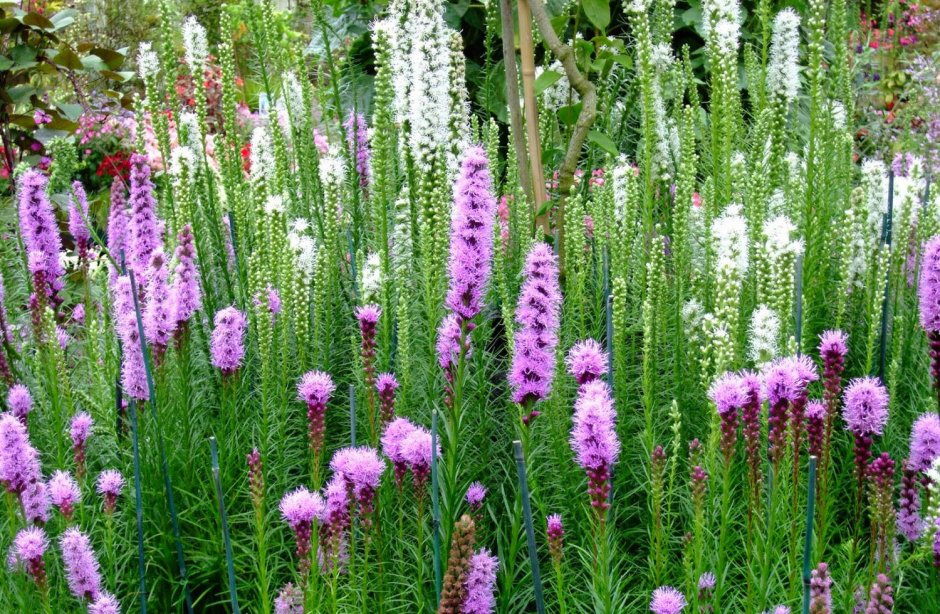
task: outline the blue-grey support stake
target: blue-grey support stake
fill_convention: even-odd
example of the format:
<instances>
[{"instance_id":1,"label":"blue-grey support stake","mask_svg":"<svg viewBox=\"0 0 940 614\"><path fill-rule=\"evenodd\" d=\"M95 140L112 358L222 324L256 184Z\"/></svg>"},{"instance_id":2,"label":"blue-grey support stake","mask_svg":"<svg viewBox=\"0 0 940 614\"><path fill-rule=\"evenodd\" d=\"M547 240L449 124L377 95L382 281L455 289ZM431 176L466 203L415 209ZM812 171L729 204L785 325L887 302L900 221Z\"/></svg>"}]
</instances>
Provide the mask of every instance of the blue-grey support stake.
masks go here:
<instances>
[{"instance_id":1,"label":"blue-grey support stake","mask_svg":"<svg viewBox=\"0 0 940 614\"><path fill-rule=\"evenodd\" d=\"M233 614L240 614L239 606L237 596L233 556L227 517L220 476L217 442L216 438L213 436L209 438L210 446L213 478L215 485L219 502L219 508L222 525L223 538L225 550L227 566L229 588Z\"/></svg>"},{"instance_id":2,"label":"blue-grey support stake","mask_svg":"<svg viewBox=\"0 0 940 614\"><path fill-rule=\"evenodd\" d=\"M147 610L146 572L144 545L142 495L138 429L136 405L136 399L131 397L129 407L132 441L133 464L135 495L136 526L138 553L140 604L141 614L146 614Z\"/></svg>"},{"instance_id":3,"label":"blue-grey support stake","mask_svg":"<svg viewBox=\"0 0 940 614\"><path fill-rule=\"evenodd\" d=\"M885 369L888 328L888 312L890 285L890 269L886 274L882 306L882 310L880 328L880 339L879 356L878 377L883 383L885 378ZM888 208L884 219L883 230L883 239L884 243L890 251L893 220L894 180L894 174L893 170L889 170L888 179Z\"/></svg>"},{"instance_id":4,"label":"blue-grey support stake","mask_svg":"<svg viewBox=\"0 0 940 614\"><path fill-rule=\"evenodd\" d=\"M519 480L530 563L537 613L545 614L544 602L538 557L535 539L526 473L525 462L521 441L515 440L513 445Z\"/></svg>"},{"instance_id":5,"label":"blue-grey support stake","mask_svg":"<svg viewBox=\"0 0 940 614\"><path fill-rule=\"evenodd\" d=\"M810 573L815 505L817 458L816 456L809 456L809 475L807 489L806 528L803 558L803 614L809 614L811 587L811 571Z\"/></svg>"},{"instance_id":6,"label":"blue-grey support stake","mask_svg":"<svg viewBox=\"0 0 940 614\"><path fill-rule=\"evenodd\" d=\"M435 580L435 610L438 606L442 587L441 545L440 522L441 515L439 499L438 468L437 454L431 454L431 477L432 511L433 561ZM431 439L431 451L436 450L438 442L438 413L436 407L432 412Z\"/></svg>"}]
</instances>

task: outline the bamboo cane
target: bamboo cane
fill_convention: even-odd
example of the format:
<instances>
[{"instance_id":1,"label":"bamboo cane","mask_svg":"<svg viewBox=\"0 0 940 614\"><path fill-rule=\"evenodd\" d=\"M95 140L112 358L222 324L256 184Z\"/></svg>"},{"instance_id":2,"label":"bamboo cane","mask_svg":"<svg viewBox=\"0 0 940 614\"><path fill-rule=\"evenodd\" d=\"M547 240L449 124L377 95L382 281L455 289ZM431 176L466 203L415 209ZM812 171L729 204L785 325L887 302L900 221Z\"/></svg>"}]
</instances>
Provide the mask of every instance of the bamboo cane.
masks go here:
<instances>
[{"instance_id":1,"label":"bamboo cane","mask_svg":"<svg viewBox=\"0 0 940 614\"><path fill-rule=\"evenodd\" d=\"M548 198L546 192L544 176L542 165L540 141L538 129L538 115L535 97L534 84L535 80L534 47L532 33L532 15L528 0L518 0L519 36L527 141L532 182L533 201L536 229L541 229L542 235L550 235L548 211L541 211Z\"/></svg>"}]
</instances>

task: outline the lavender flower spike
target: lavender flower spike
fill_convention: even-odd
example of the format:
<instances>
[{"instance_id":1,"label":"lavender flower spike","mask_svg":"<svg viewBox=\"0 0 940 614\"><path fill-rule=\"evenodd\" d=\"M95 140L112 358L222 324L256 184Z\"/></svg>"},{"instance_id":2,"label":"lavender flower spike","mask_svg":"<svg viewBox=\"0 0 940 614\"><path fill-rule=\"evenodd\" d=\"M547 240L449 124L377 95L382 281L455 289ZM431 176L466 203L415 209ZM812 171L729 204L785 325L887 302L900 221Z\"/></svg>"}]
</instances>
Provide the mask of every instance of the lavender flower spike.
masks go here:
<instances>
[{"instance_id":1,"label":"lavender flower spike","mask_svg":"<svg viewBox=\"0 0 940 614\"><path fill-rule=\"evenodd\" d=\"M578 342L570 349L565 361L569 372L575 379L579 386L599 378L606 374L608 356L599 343L592 339L586 339Z\"/></svg>"},{"instance_id":2,"label":"lavender flower spike","mask_svg":"<svg viewBox=\"0 0 940 614\"><path fill-rule=\"evenodd\" d=\"M588 487L591 503L599 515L609 507L607 499L610 486L610 470L619 457L620 445L615 426L616 416L609 388L603 381L595 380L582 387L575 405L575 411L570 438L570 444L576 455L577 462L586 471L588 478Z\"/></svg>"},{"instance_id":3,"label":"lavender flower spike","mask_svg":"<svg viewBox=\"0 0 940 614\"><path fill-rule=\"evenodd\" d=\"M482 147L472 146L465 154L454 188L454 204L451 228L450 252L448 268L450 283L445 305L462 320L472 320L480 310L491 272L493 231L496 209L496 201L492 193L492 181L485 152Z\"/></svg>"},{"instance_id":4,"label":"lavender flower spike","mask_svg":"<svg viewBox=\"0 0 940 614\"><path fill-rule=\"evenodd\" d=\"M224 375L230 375L236 372L241 366L245 354L244 339L247 322L244 314L231 305L217 312L214 319L214 327L211 337L211 350L212 364L221 370Z\"/></svg>"},{"instance_id":5,"label":"lavender flower spike","mask_svg":"<svg viewBox=\"0 0 940 614\"><path fill-rule=\"evenodd\" d=\"M184 325L202 306L202 293L199 276L199 272L195 262L195 245L191 227L187 224L180 231L178 237L178 243L175 254L178 262L175 271L175 276L170 289L170 308L176 332L180 331Z\"/></svg>"},{"instance_id":6,"label":"lavender flower spike","mask_svg":"<svg viewBox=\"0 0 940 614\"><path fill-rule=\"evenodd\" d=\"M128 268L134 271L138 279L142 279L154 252L162 249L162 230L156 214L156 200L154 196L154 185L151 180L151 171L144 156L134 153L131 157L130 188L129 199L130 209L127 263Z\"/></svg>"},{"instance_id":7,"label":"lavender flower spike","mask_svg":"<svg viewBox=\"0 0 940 614\"><path fill-rule=\"evenodd\" d=\"M57 293L62 289L64 270L60 262L61 240L53 207L46 193L47 178L37 170L29 170L19 179L19 221L25 248L30 257L30 271L34 280L34 291L39 299L49 298L57 304Z\"/></svg>"},{"instance_id":8,"label":"lavender flower spike","mask_svg":"<svg viewBox=\"0 0 940 614\"><path fill-rule=\"evenodd\" d=\"M117 599L111 594L105 591L102 591L96 600L88 606L88 614L120 614L120 605Z\"/></svg>"},{"instance_id":9,"label":"lavender flower spike","mask_svg":"<svg viewBox=\"0 0 940 614\"><path fill-rule=\"evenodd\" d=\"M515 319L521 325L514 338L515 344L512 363L508 377L512 390L513 401L522 404L530 403L546 398L550 392L555 369L555 349L557 345L561 296L558 283L558 268L557 259L550 246L544 243L536 243L528 254L524 269L524 280L519 296Z\"/></svg>"},{"instance_id":10,"label":"lavender flower spike","mask_svg":"<svg viewBox=\"0 0 940 614\"><path fill-rule=\"evenodd\" d=\"M75 242L79 258L83 262L87 260L89 248L91 244L91 233L85 221L89 215L89 209L87 197L84 187L80 181L74 181L72 185L72 193L69 198L68 221L69 231Z\"/></svg>"},{"instance_id":11,"label":"lavender flower spike","mask_svg":"<svg viewBox=\"0 0 940 614\"><path fill-rule=\"evenodd\" d=\"M499 563L497 558L484 548L478 551L472 556L464 584L466 595L461 608L461 614L491 614L495 608L495 602L494 591Z\"/></svg>"},{"instance_id":12,"label":"lavender flower spike","mask_svg":"<svg viewBox=\"0 0 940 614\"><path fill-rule=\"evenodd\" d=\"M22 384L16 384L9 389L7 399L7 403L10 410L19 420L25 424L27 419L28 414L32 411L33 404L33 400L27 387Z\"/></svg>"},{"instance_id":13,"label":"lavender flower spike","mask_svg":"<svg viewBox=\"0 0 940 614\"><path fill-rule=\"evenodd\" d=\"M650 611L654 614L678 614L687 606L687 602L683 594L674 588L669 586L664 586L658 588L653 591L650 606Z\"/></svg>"},{"instance_id":14,"label":"lavender flower spike","mask_svg":"<svg viewBox=\"0 0 940 614\"><path fill-rule=\"evenodd\" d=\"M59 540L69 588L72 593L77 599L94 601L99 597L101 582L100 569L98 561L87 535L81 532L78 528L73 527L66 530Z\"/></svg>"},{"instance_id":15,"label":"lavender flower spike","mask_svg":"<svg viewBox=\"0 0 940 614\"><path fill-rule=\"evenodd\" d=\"M909 462L912 470L922 472L926 471L940 455L940 417L935 411L923 414L916 419L912 428L910 443L910 455Z\"/></svg>"}]
</instances>

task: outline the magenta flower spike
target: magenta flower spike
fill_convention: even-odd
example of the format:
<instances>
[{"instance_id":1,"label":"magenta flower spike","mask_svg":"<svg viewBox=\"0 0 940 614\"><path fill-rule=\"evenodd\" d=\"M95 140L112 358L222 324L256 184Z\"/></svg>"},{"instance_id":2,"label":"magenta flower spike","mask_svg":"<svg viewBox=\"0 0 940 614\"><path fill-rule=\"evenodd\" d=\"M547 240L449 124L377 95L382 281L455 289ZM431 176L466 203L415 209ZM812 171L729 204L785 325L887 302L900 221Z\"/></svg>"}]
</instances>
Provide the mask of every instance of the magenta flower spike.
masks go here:
<instances>
[{"instance_id":1,"label":"magenta flower spike","mask_svg":"<svg viewBox=\"0 0 940 614\"><path fill-rule=\"evenodd\" d=\"M494 593L499 561L488 549L484 548L475 553L471 558L464 585L466 595L461 607L461 614L490 614L495 611L495 598Z\"/></svg>"},{"instance_id":2,"label":"magenta flower spike","mask_svg":"<svg viewBox=\"0 0 940 614\"><path fill-rule=\"evenodd\" d=\"M64 532L59 541L69 589L76 598L83 601L95 601L100 595L101 580L99 563L90 543L88 536L77 528L71 527Z\"/></svg>"},{"instance_id":3,"label":"magenta flower spike","mask_svg":"<svg viewBox=\"0 0 940 614\"><path fill-rule=\"evenodd\" d=\"M282 499L279 506L282 517L294 533L296 550L296 554L303 570L308 568L310 560L311 537L314 521L323 517L325 505L321 496L317 493L312 493L304 487L300 487L288 493Z\"/></svg>"},{"instance_id":4,"label":"magenta flower spike","mask_svg":"<svg viewBox=\"0 0 940 614\"><path fill-rule=\"evenodd\" d=\"M333 471L343 477L347 486L351 491L358 505L360 525L366 533L371 528L374 497L377 491L386 466L374 449L366 446L344 448L337 451L331 460L330 466Z\"/></svg>"},{"instance_id":5,"label":"magenta flower spike","mask_svg":"<svg viewBox=\"0 0 940 614\"><path fill-rule=\"evenodd\" d=\"M935 236L926 243L921 265L918 292L921 325L927 333L930 351L931 367L935 392L940 408L940 236Z\"/></svg>"},{"instance_id":6,"label":"magenta flower spike","mask_svg":"<svg viewBox=\"0 0 940 614\"><path fill-rule=\"evenodd\" d=\"M125 257L129 256L128 236L129 216L123 179L115 176L110 191L110 205L107 228L107 245L108 251L115 262L120 263L122 250L125 251ZM111 274L110 278L112 283L121 271L108 261Z\"/></svg>"},{"instance_id":7,"label":"magenta flower spike","mask_svg":"<svg viewBox=\"0 0 940 614\"><path fill-rule=\"evenodd\" d=\"M587 339L578 342L570 349L565 361L569 372L575 379L579 386L602 377L606 374L608 357L606 353L598 342L592 339Z\"/></svg>"},{"instance_id":8,"label":"magenta flower spike","mask_svg":"<svg viewBox=\"0 0 940 614\"><path fill-rule=\"evenodd\" d=\"M749 399L749 391L742 377L735 373L726 373L715 381L709 389L708 396L715 405L721 421L721 449L726 465L730 465L734 452L740 415L742 409Z\"/></svg>"},{"instance_id":9,"label":"magenta flower spike","mask_svg":"<svg viewBox=\"0 0 940 614\"><path fill-rule=\"evenodd\" d=\"M71 522L74 511L81 500L81 490L72 475L67 472L58 470L53 473L48 483L49 495L52 502L59 510L67 522Z\"/></svg>"},{"instance_id":10,"label":"magenta flower spike","mask_svg":"<svg viewBox=\"0 0 940 614\"><path fill-rule=\"evenodd\" d=\"M386 427L381 438L382 453L392 462L396 486L400 491L403 480L409 469L409 464L402 451L402 444L409 435L416 430L416 426L407 418L399 417L391 421Z\"/></svg>"},{"instance_id":11,"label":"magenta flower spike","mask_svg":"<svg viewBox=\"0 0 940 614\"><path fill-rule=\"evenodd\" d=\"M376 389L379 397L381 422L383 429L393 420L395 413L395 395L399 384L393 373L381 373L376 380Z\"/></svg>"},{"instance_id":12,"label":"magenta flower spike","mask_svg":"<svg viewBox=\"0 0 940 614\"><path fill-rule=\"evenodd\" d=\"M22 384L16 384L9 389L7 399L7 403L10 410L24 425L27 423L27 418L33 407L33 399L27 387Z\"/></svg>"},{"instance_id":13,"label":"magenta flower spike","mask_svg":"<svg viewBox=\"0 0 940 614\"><path fill-rule=\"evenodd\" d=\"M687 602L683 594L676 589L670 586L664 586L658 588L653 591L650 605L650 611L654 614L678 614L687 606Z\"/></svg>"},{"instance_id":14,"label":"magenta flower spike","mask_svg":"<svg viewBox=\"0 0 940 614\"><path fill-rule=\"evenodd\" d=\"M20 500L23 508L25 519L28 524L34 524L41 525L49 521L49 513L52 503L49 494L49 490L46 484L42 480L37 480L29 484L20 496Z\"/></svg>"},{"instance_id":15,"label":"magenta flower spike","mask_svg":"<svg viewBox=\"0 0 940 614\"><path fill-rule=\"evenodd\" d=\"M376 423L375 406L376 370L375 366L376 354L376 340L377 326L382 312L380 306L373 304L358 307L355 311L355 315L358 321L361 339L361 356L367 400L368 422L372 443L377 441L378 431Z\"/></svg>"},{"instance_id":16,"label":"magenta flower spike","mask_svg":"<svg viewBox=\"0 0 940 614\"><path fill-rule=\"evenodd\" d=\"M105 470L99 474L96 486L97 492L103 497L105 514L111 514L115 511L118 499L123 489L125 482L123 476L116 470Z\"/></svg>"},{"instance_id":17,"label":"magenta flower spike","mask_svg":"<svg viewBox=\"0 0 940 614\"><path fill-rule=\"evenodd\" d=\"M80 262L86 262L88 258L88 251L91 244L91 233L85 221L89 216L89 209L87 196L84 187L80 181L73 181L69 197L68 220L69 231L74 239Z\"/></svg>"},{"instance_id":18,"label":"magenta flower spike","mask_svg":"<svg viewBox=\"0 0 940 614\"><path fill-rule=\"evenodd\" d=\"M219 311L215 315L210 347L212 365L220 369L225 377L234 374L241 366L245 355L244 339L247 323L244 314L231 305Z\"/></svg>"},{"instance_id":19,"label":"magenta flower spike","mask_svg":"<svg viewBox=\"0 0 940 614\"><path fill-rule=\"evenodd\" d=\"M606 383L599 379L582 386L576 403L570 439L570 445L575 453L578 464L585 470L588 478L588 487L591 503L603 523L604 513L609 508L608 497L610 486L610 470L617 461L620 451L620 443L615 429L616 415L609 388Z\"/></svg>"},{"instance_id":20,"label":"magenta flower spike","mask_svg":"<svg viewBox=\"0 0 940 614\"><path fill-rule=\"evenodd\" d=\"M902 465L902 473L897 520L897 531L908 540L914 542L923 534L924 523L920 513L921 503L918 488L918 472L911 467L910 460L905 460Z\"/></svg>"},{"instance_id":21,"label":"magenta flower spike","mask_svg":"<svg viewBox=\"0 0 940 614\"><path fill-rule=\"evenodd\" d=\"M169 291L170 312L175 334L181 335L184 328L191 318L202 306L202 293L198 268L195 261L196 257L194 239L191 228L187 223L178 234L178 244L175 252L177 264L173 281Z\"/></svg>"},{"instance_id":22,"label":"magenta flower spike","mask_svg":"<svg viewBox=\"0 0 940 614\"><path fill-rule=\"evenodd\" d=\"M120 275L112 286L115 327L122 343L122 358L121 373L123 390L130 396L140 401L149 400L149 391L146 380L146 374L135 310L131 284L128 276Z\"/></svg>"},{"instance_id":23,"label":"magenta flower spike","mask_svg":"<svg viewBox=\"0 0 940 614\"><path fill-rule=\"evenodd\" d=\"M144 279L154 252L163 250L162 230L156 211L157 202L154 196L154 185L151 180L151 170L145 157L139 154L132 154L131 161L129 201L130 211L126 241L127 251L127 268L134 271L138 280Z\"/></svg>"},{"instance_id":24,"label":"magenta flower spike","mask_svg":"<svg viewBox=\"0 0 940 614\"><path fill-rule=\"evenodd\" d=\"M559 514L550 514L546 520L546 535L549 545L549 550L553 560L556 564L560 564L563 554L564 530L562 518Z\"/></svg>"},{"instance_id":25,"label":"magenta flower spike","mask_svg":"<svg viewBox=\"0 0 940 614\"><path fill-rule=\"evenodd\" d=\"M810 614L832 614L832 598L831 594L832 580L828 570L828 566L825 562L821 562L811 573L810 600Z\"/></svg>"},{"instance_id":26,"label":"magenta flower spike","mask_svg":"<svg viewBox=\"0 0 940 614\"><path fill-rule=\"evenodd\" d=\"M791 360L784 358L770 363L763 372L763 396L768 400L768 426L769 456L775 470L778 468L784 454L787 440L786 433L789 406L801 393L802 384L800 376Z\"/></svg>"},{"instance_id":27,"label":"magenta flower spike","mask_svg":"<svg viewBox=\"0 0 940 614\"><path fill-rule=\"evenodd\" d=\"M482 147L472 146L464 154L458 176L455 183L448 268L449 278L449 287L445 301L445 306L463 322L469 322L480 312L491 273L493 242L493 228L496 211L496 202L492 192L492 181L485 151Z\"/></svg>"},{"instance_id":28,"label":"magenta flower spike","mask_svg":"<svg viewBox=\"0 0 940 614\"><path fill-rule=\"evenodd\" d=\"M0 417L0 481L9 492L20 495L25 492L30 485L41 480L39 456L35 448L31 445L25 425L10 413L2 413Z\"/></svg>"},{"instance_id":29,"label":"magenta flower spike","mask_svg":"<svg viewBox=\"0 0 940 614\"><path fill-rule=\"evenodd\" d=\"M481 509L487 493L486 487L480 482L473 482L469 486L465 495L465 499L471 510L475 513Z\"/></svg>"},{"instance_id":30,"label":"magenta flower spike","mask_svg":"<svg viewBox=\"0 0 940 614\"><path fill-rule=\"evenodd\" d=\"M521 418L526 425L539 413L530 407L538 401L547 398L550 393L555 370L561 298L558 282L558 268L557 257L546 243L537 243L532 247L527 256L523 273L524 279L519 295L515 318L519 327L514 336L514 353L508 377L512 392L512 401L532 410Z\"/></svg>"},{"instance_id":31,"label":"magenta flower spike","mask_svg":"<svg viewBox=\"0 0 940 614\"><path fill-rule=\"evenodd\" d=\"M909 463L912 470L922 472L928 470L936 459L940 456L940 416L934 412L929 412L923 414L916 419L912 428L910 440L910 452Z\"/></svg>"},{"instance_id":32,"label":"magenta flower spike","mask_svg":"<svg viewBox=\"0 0 940 614\"><path fill-rule=\"evenodd\" d=\"M309 446L318 464L322 453L325 433L325 414L330 397L335 390L335 386L329 374L321 371L310 371L302 376L298 384L298 398L307 404L307 426Z\"/></svg>"},{"instance_id":33,"label":"magenta flower spike","mask_svg":"<svg viewBox=\"0 0 940 614\"><path fill-rule=\"evenodd\" d=\"M47 579L45 567L44 555L48 547L48 541L45 530L40 527L27 527L16 534L10 554L11 567L21 567L41 590L45 588Z\"/></svg>"},{"instance_id":34,"label":"magenta flower spike","mask_svg":"<svg viewBox=\"0 0 940 614\"><path fill-rule=\"evenodd\" d=\"M28 255L29 269L33 279L34 298L37 305L43 305L48 300L54 309L59 303L58 292L62 289L64 270L59 260L62 247L59 229L54 210L46 192L47 178L35 169L28 171L21 176L18 183L19 203L19 222L25 249Z\"/></svg>"},{"instance_id":35,"label":"magenta flower spike","mask_svg":"<svg viewBox=\"0 0 940 614\"><path fill-rule=\"evenodd\" d=\"M876 378L866 377L850 381L843 395L843 417L849 431L853 434L855 442L855 476L859 488L863 487L868 462L871 457L872 436L881 435L888 418L888 392Z\"/></svg>"},{"instance_id":36,"label":"magenta flower spike","mask_svg":"<svg viewBox=\"0 0 940 614\"><path fill-rule=\"evenodd\" d=\"M748 478L750 498L749 514L760 500L761 492L762 471L760 454L761 436L762 378L752 371L743 371L741 375L742 381L748 392L748 399L742 409L741 416L746 459L748 466Z\"/></svg>"},{"instance_id":37,"label":"magenta flower spike","mask_svg":"<svg viewBox=\"0 0 940 614\"><path fill-rule=\"evenodd\" d=\"M414 488L416 496L423 497L430 473L433 452L432 447L431 433L423 427L417 427L402 440L400 450L403 457L412 471ZM441 452L440 445L438 444L436 455L440 458Z\"/></svg>"},{"instance_id":38,"label":"magenta flower spike","mask_svg":"<svg viewBox=\"0 0 940 614\"><path fill-rule=\"evenodd\" d=\"M826 406L820 401L815 400L809 402L805 413L808 444L809 452L810 456L822 457L827 413Z\"/></svg>"},{"instance_id":39,"label":"magenta flower spike","mask_svg":"<svg viewBox=\"0 0 940 614\"><path fill-rule=\"evenodd\" d=\"M367 199L370 180L370 169L371 153L369 143L367 123L364 114L351 112L343 125L346 131L347 142L351 152L354 152L355 165L359 180L360 187Z\"/></svg>"},{"instance_id":40,"label":"magenta flower spike","mask_svg":"<svg viewBox=\"0 0 940 614\"><path fill-rule=\"evenodd\" d=\"M94 422L90 415L85 412L79 412L70 420L70 438L72 442L74 459L76 467L76 474L81 478L85 472L86 443L92 429Z\"/></svg>"},{"instance_id":41,"label":"magenta flower spike","mask_svg":"<svg viewBox=\"0 0 940 614\"><path fill-rule=\"evenodd\" d=\"M291 583L287 583L279 592L274 601L274 608L275 614L304 614L303 595L302 590Z\"/></svg>"},{"instance_id":42,"label":"magenta flower spike","mask_svg":"<svg viewBox=\"0 0 940 614\"><path fill-rule=\"evenodd\" d=\"M105 591L101 591L97 599L88 606L88 614L121 614L120 605L115 596Z\"/></svg>"}]
</instances>

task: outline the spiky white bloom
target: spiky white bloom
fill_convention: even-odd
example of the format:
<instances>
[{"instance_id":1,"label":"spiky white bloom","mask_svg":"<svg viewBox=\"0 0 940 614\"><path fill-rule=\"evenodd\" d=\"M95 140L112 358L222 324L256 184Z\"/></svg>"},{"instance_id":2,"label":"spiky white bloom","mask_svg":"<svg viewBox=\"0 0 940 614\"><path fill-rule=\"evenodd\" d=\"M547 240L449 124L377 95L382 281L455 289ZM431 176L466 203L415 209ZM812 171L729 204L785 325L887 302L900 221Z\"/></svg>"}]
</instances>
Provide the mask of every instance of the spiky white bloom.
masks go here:
<instances>
[{"instance_id":1,"label":"spiky white bloom","mask_svg":"<svg viewBox=\"0 0 940 614\"><path fill-rule=\"evenodd\" d=\"M275 169L273 143L270 135L264 126L256 126L252 133L250 144L250 179L253 186L262 185L268 187L273 185Z\"/></svg>"},{"instance_id":2,"label":"spiky white bloom","mask_svg":"<svg viewBox=\"0 0 940 614\"><path fill-rule=\"evenodd\" d=\"M182 35L184 50L184 58L192 73L200 76L205 67L205 64L209 54L207 38L205 30L195 17L191 15L184 20L182 27Z\"/></svg>"},{"instance_id":3,"label":"spiky white bloom","mask_svg":"<svg viewBox=\"0 0 940 614\"><path fill-rule=\"evenodd\" d=\"M381 261L379 254L375 252L370 252L366 258L361 270L360 290L361 294L360 299L363 304L375 302L379 299L380 295L382 279Z\"/></svg>"},{"instance_id":4,"label":"spiky white bloom","mask_svg":"<svg viewBox=\"0 0 940 614\"><path fill-rule=\"evenodd\" d=\"M541 97L546 108L555 110L568 105L577 103L580 99L579 94L572 89L560 61L556 60L546 68L540 66L536 68L536 79L548 70L561 75L557 81L543 90Z\"/></svg>"},{"instance_id":5,"label":"spiky white bloom","mask_svg":"<svg viewBox=\"0 0 940 614\"><path fill-rule=\"evenodd\" d=\"M869 231L876 242L879 236L884 216L887 212L888 185L887 176L887 170L885 165L881 160L867 159L862 163L861 174L861 184L865 192L867 207L867 216Z\"/></svg>"},{"instance_id":6,"label":"spiky white bloom","mask_svg":"<svg viewBox=\"0 0 940 614\"><path fill-rule=\"evenodd\" d=\"M316 262L317 246L315 239L308 232L311 223L302 218L296 218L289 223L287 239L289 248L294 252L296 267L305 280L312 279Z\"/></svg>"},{"instance_id":7,"label":"spiky white bloom","mask_svg":"<svg viewBox=\"0 0 940 614\"><path fill-rule=\"evenodd\" d=\"M630 180L629 176L635 176L636 170L625 155L621 154L618 158L617 162L612 171L612 186L615 216L617 220L622 223L625 219L629 197L627 185Z\"/></svg>"},{"instance_id":8,"label":"spiky white bloom","mask_svg":"<svg viewBox=\"0 0 940 614\"><path fill-rule=\"evenodd\" d=\"M658 43L653 45L651 58L653 67L659 72L665 72L671 68L675 61L671 46L667 43Z\"/></svg>"},{"instance_id":9,"label":"spiky white bloom","mask_svg":"<svg viewBox=\"0 0 940 614\"><path fill-rule=\"evenodd\" d=\"M799 93L800 81L799 51L800 43L800 16L791 8L786 8L778 13L774 19L769 61L767 72L767 88L771 94L780 96L787 102L792 102Z\"/></svg>"},{"instance_id":10,"label":"spiky white bloom","mask_svg":"<svg viewBox=\"0 0 940 614\"><path fill-rule=\"evenodd\" d=\"M138 73L145 80L156 75L160 69L158 56L153 50L151 42L142 42L139 47L137 61Z\"/></svg>"},{"instance_id":11,"label":"spiky white bloom","mask_svg":"<svg viewBox=\"0 0 940 614\"><path fill-rule=\"evenodd\" d=\"M624 8L627 12L639 14L644 13L648 10L651 0L633 0L626 4Z\"/></svg>"},{"instance_id":12,"label":"spiky white bloom","mask_svg":"<svg viewBox=\"0 0 940 614\"><path fill-rule=\"evenodd\" d=\"M402 279L408 279L413 253L413 244L411 228L410 203L406 189L403 189L395 203L394 215L394 225L391 237L391 263L395 278Z\"/></svg>"},{"instance_id":13,"label":"spiky white bloom","mask_svg":"<svg viewBox=\"0 0 940 614\"><path fill-rule=\"evenodd\" d=\"M660 180L669 182L674 166L673 153L678 151L678 132L673 119L667 116L664 102L658 86L658 79L654 79L653 113L656 136L655 162Z\"/></svg>"},{"instance_id":14,"label":"spiky white bloom","mask_svg":"<svg viewBox=\"0 0 940 614\"><path fill-rule=\"evenodd\" d=\"M707 41L715 44L721 53L727 54L736 53L738 48L740 35L741 12L739 0L704 0L702 7L702 29L704 37Z\"/></svg>"},{"instance_id":15,"label":"spiky white bloom","mask_svg":"<svg viewBox=\"0 0 940 614\"><path fill-rule=\"evenodd\" d=\"M830 101L830 114L832 119L833 125L835 129L841 131L846 129L846 112L844 104L841 101L835 100Z\"/></svg>"},{"instance_id":16,"label":"spiky white bloom","mask_svg":"<svg viewBox=\"0 0 940 614\"><path fill-rule=\"evenodd\" d=\"M788 175L788 180L792 183L798 182L804 171L805 166L802 158L795 152L792 151L787 153L785 158Z\"/></svg>"},{"instance_id":17,"label":"spiky white bloom","mask_svg":"<svg viewBox=\"0 0 940 614\"><path fill-rule=\"evenodd\" d=\"M755 366L760 366L776 357L779 353L778 341L780 336L781 321L775 311L765 305L761 304L753 311L749 326L749 343L748 356Z\"/></svg>"},{"instance_id":18,"label":"spiky white bloom","mask_svg":"<svg viewBox=\"0 0 940 614\"><path fill-rule=\"evenodd\" d=\"M748 268L748 253L747 224L741 213L741 206L737 204L731 204L724 210L720 216L713 221L711 231L718 259L718 267L732 265L742 276Z\"/></svg>"},{"instance_id":19,"label":"spiky white bloom","mask_svg":"<svg viewBox=\"0 0 940 614\"><path fill-rule=\"evenodd\" d=\"M702 303L697 298L692 298L687 300L682 309L682 318L687 327L698 328L705 313Z\"/></svg>"},{"instance_id":20,"label":"spiky white bloom","mask_svg":"<svg viewBox=\"0 0 940 614\"><path fill-rule=\"evenodd\" d=\"M764 234L766 238L765 247L767 253L770 257L775 259L785 254L799 255L803 250L803 245L802 240L793 238L793 234L796 230L795 226L786 215L777 215L766 222L763 229Z\"/></svg>"},{"instance_id":21,"label":"spiky white bloom","mask_svg":"<svg viewBox=\"0 0 940 614\"><path fill-rule=\"evenodd\" d=\"M170 175L176 182L182 177L185 172L191 181L199 165L199 157L189 146L178 146L171 151L171 156L169 168Z\"/></svg>"},{"instance_id":22,"label":"spiky white bloom","mask_svg":"<svg viewBox=\"0 0 940 614\"><path fill-rule=\"evenodd\" d=\"M285 210L285 206L284 197L279 194L272 194L267 197L264 204L264 212L269 215L278 214L283 214Z\"/></svg>"},{"instance_id":23,"label":"spiky white bloom","mask_svg":"<svg viewBox=\"0 0 940 614\"><path fill-rule=\"evenodd\" d=\"M305 108L303 90L295 72L289 71L284 76L281 83L282 95L278 102L287 110L291 122L297 126L301 126L305 116L309 114L309 110Z\"/></svg>"},{"instance_id":24,"label":"spiky white bloom","mask_svg":"<svg viewBox=\"0 0 940 614\"><path fill-rule=\"evenodd\" d=\"M910 223L907 228L902 228L900 223L892 225L892 234L894 242L899 244L907 239L903 236L916 224L920 208L918 205L921 201L925 183L923 175L923 159L918 156L911 156L906 176L896 175L894 181L894 201L896 209L895 219L900 220L908 219Z\"/></svg>"},{"instance_id":25,"label":"spiky white bloom","mask_svg":"<svg viewBox=\"0 0 940 614\"><path fill-rule=\"evenodd\" d=\"M196 151L202 151L202 138L198 116L194 113L190 111L182 111L179 115L179 123L178 134L185 134L185 145Z\"/></svg>"},{"instance_id":26,"label":"spiky white bloom","mask_svg":"<svg viewBox=\"0 0 940 614\"><path fill-rule=\"evenodd\" d=\"M327 186L338 187L342 186L345 178L345 164L343 158L336 150L331 150L328 155L321 158L319 166L319 174L321 182Z\"/></svg>"}]
</instances>

